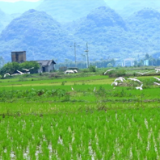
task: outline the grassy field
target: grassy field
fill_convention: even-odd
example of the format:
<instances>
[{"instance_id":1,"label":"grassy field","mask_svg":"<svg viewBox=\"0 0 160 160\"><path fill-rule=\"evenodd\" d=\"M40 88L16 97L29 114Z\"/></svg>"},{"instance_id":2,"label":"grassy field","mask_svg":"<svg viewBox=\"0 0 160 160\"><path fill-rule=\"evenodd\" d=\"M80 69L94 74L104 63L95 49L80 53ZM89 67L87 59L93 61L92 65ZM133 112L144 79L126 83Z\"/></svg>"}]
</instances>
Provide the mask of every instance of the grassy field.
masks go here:
<instances>
[{"instance_id":1,"label":"grassy field","mask_svg":"<svg viewBox=\"0 0 160 160\"><path fill-rule=\"evenodd\" d=\"M97 160L102 159L127 159L160 159L160 136L159 132L160 94L160 87L156 85L152 82L156 82L154 75L136 77L143 82L143 90L135 90L141 84L130 82L127 78L132 77L137 70L133 69L127 68L128 75L125 75L126 81L118 86L110 86L116 77L105 76L101 74L102 70L97 73L89 73L73 75L61 75L56 77L51 74L45 75L40 75L20 76L13 78L0 79L0 159L4 160L17 159L32 159L30 160L39 159L80 159L84 160L93 159ZM141 67L140 72L146 69ZM157 73L156 77L160 77Z\"/></svg>"}]
</instances>

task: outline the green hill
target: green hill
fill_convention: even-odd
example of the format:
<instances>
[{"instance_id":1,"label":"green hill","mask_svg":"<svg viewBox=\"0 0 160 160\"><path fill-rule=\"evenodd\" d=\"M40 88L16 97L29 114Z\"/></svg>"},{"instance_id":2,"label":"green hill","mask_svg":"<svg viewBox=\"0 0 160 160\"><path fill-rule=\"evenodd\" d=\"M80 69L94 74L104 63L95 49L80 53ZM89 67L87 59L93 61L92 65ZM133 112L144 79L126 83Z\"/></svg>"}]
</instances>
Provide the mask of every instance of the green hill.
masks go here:
<instances>
[{"instance_id":1,"label":"green hill","mask_svg":"<svg viewBox=\"0 0 160 160\"><path fill-rule=\"evenodd\" d=\"M55 19L60 22L65 23L63 22L68 22L79 19L79 18L84 17L88 14L94 9L100 6L103 6L107 4L104 1L104 0L69 0L44 0L37 9L41 11L44 11L49 14Z\"/></svg>"},{"instance_id":2,"label":"green hill","mask_svg":"<svg viewBox=\"0 0 160 160\"><path fill-rule=\"evenodd\" d=\"M50 16L45 13L46 12L41 12L34 10L29 10L23 14L19 17L15 19L7 26L5 30L3 30L0 36L0 48L1 54L2 52L5 57L5 59L10 60L10 52L14 50L26 50L27 52L27 58L31 60L36 59L51 59L56 57L60 57L60 59L64 59L67 56L69 56L69 53L67 51L71 43L71 38L67 35L66 31L62 29L61 25Z\"/></svg>"}]
</instances>

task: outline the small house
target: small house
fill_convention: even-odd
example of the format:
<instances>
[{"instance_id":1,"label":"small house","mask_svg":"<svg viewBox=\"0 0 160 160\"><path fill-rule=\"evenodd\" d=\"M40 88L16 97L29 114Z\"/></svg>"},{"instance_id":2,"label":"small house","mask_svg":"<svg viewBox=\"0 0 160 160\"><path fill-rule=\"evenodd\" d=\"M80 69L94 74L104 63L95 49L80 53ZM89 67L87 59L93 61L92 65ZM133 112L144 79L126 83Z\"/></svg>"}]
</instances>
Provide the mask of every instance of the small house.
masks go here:
<instances>
[{"instance_id":1,"label":"small house","mask_svg":"<svg viewBox=\"0 0 160 160\"><path fill-rule=\"evenodd\" d=\"M55 67L54 69L54 65L57 64L53 61L55 60L40 60L36 61L40 66L39 70L38 68L38 73L49 72L54 71Z\"/></svg>"}]
</instances>

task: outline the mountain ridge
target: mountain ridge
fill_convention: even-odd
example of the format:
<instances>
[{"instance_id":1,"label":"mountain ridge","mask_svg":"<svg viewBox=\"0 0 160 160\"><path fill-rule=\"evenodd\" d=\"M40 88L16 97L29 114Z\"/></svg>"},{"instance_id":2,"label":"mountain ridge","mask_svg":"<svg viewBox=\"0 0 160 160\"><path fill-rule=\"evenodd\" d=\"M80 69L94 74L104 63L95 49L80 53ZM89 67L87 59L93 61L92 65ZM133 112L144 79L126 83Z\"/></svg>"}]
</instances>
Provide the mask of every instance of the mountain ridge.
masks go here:
<instances>
[{"instance_id":1,"label":"mountain ridge","mask_svg":"<svg viewBox=\"0 0 160 160\"><path fill-rule=\"evenodd\" d=\"M59 61L63 61L67 58L74 61L73 43L77 43L81 47L77 47L77 59L82 60L82 55L86 53L84 53L86 42L88 42L89 46L89 52L91 60L98 59L106 59L107 57L114 58L123 59L127 57L131 57L135 58L139 55L141 56L147 53L157 53L160 49L159 45L160 41L158 35L159 37L160 31L159 32L160 25L159 20L160 14L158 11L151 9L144 9L139 11L131 16L127 19L123 19L117 12L109 7L105 6L100 6L92 11L84 17L82 18L64 25L63 25L49 15L42 11L30 10L26 12L19 17L13 20L5 29L0 36L0 46L1 54L5 55L5 59L10 60L10 52L13 50L26 50L28 54L28 59L32 59L35 53L34 59L40 59L37 57L41 57L43 59L51 59L56 56L59 60ZM145 14L151 15L146 20Z\"/></svg>"}]
</instances>

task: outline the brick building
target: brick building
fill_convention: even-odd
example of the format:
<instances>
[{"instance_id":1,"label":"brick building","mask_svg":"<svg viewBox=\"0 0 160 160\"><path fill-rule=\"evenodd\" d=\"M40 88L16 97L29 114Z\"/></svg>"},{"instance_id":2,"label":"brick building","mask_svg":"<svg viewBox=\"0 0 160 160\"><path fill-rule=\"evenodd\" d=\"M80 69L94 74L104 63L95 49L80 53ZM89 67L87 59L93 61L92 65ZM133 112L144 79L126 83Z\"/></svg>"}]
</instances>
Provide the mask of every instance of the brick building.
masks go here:
<instances>
[{"instance_id":1,"label":"brick building","mask_svg":"<svg viewBox=\"0 0 160 160\"><path fill-rule=\"evenodd\" d=\"M15 51L11 52L12 63L13 62L15 62L22 63L26 61L26 51Z\"/></svg>"}]
</instances>

